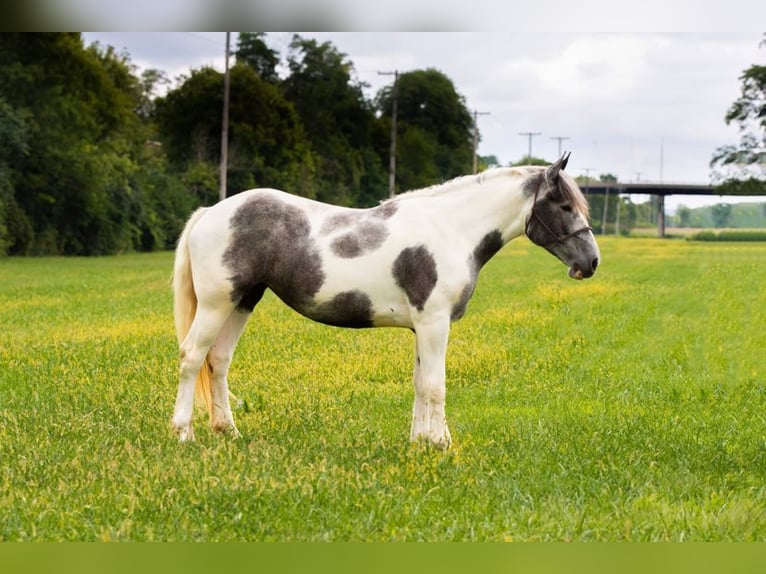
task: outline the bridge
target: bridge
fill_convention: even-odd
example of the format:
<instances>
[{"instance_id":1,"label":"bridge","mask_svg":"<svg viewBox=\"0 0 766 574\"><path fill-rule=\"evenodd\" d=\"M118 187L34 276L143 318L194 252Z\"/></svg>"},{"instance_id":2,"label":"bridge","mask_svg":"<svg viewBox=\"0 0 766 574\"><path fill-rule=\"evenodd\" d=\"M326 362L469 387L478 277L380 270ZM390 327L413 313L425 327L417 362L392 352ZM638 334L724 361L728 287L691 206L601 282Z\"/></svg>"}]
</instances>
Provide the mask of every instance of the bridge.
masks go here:
<instances>
[{"instance_id":1,"label":"bridge","mask_svg":"<svg viewBox=\"0 0 766 574\"><path fill-rule=\"evenodd\" d=\"M658 236L665 237L665 197L669 195L697 195L720 196L766 195L766 185L760 194L750 193L732 193L724 186L689 184L643 183L606 183L596 181L580 185L581 190L587 194L629 194L653 195L657 197L657 214Z\"/></svg>"}]
</instances>

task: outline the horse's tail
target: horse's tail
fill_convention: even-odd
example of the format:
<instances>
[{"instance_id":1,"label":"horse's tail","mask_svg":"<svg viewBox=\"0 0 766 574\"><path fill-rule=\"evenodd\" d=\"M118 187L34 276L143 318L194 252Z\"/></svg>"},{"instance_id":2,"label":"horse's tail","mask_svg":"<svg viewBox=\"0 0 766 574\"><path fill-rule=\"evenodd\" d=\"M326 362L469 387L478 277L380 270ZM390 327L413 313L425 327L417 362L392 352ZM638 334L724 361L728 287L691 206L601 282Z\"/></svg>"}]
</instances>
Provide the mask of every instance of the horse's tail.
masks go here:
<instances>
[{"instance_id":1,"label":"horse's tail","mask_svg":"<svg viewBox=\"0 0 766 574\"><path fill-rule=\"evenodd\" d=\"M197 297L194 287L188 241L191 230L207 208L200 208L191 215L178 241L175 257L172 279L174 298L174 318L179 346L187 336L197 309ZM204 404L210 414L212 411L211 369L207 356L196 378L195 393L195 402L200 405Z\"/></svg>"}]
</instances>

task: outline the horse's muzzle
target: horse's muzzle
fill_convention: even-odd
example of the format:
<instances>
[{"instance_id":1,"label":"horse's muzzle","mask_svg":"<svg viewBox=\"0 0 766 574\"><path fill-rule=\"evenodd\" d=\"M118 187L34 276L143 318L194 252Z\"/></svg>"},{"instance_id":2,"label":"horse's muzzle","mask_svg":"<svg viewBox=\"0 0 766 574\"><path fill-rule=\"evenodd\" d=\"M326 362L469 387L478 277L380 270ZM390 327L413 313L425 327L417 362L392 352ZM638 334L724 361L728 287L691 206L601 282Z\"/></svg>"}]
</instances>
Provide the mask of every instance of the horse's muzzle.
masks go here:
<instances>
[{"instance_id":1,"label":"horse's muzzle","mask_svg":"<svg viewBox=\"0 0 766 574\"><path fill-rule=\"evenodd\" d=\"M591 263L589 268L583 270L579 265L575 264L569 269L569 276L574 279L580 280L591 277L595 272L599 264L599 258L594 258Z\"/></svg>"}]
</instances>

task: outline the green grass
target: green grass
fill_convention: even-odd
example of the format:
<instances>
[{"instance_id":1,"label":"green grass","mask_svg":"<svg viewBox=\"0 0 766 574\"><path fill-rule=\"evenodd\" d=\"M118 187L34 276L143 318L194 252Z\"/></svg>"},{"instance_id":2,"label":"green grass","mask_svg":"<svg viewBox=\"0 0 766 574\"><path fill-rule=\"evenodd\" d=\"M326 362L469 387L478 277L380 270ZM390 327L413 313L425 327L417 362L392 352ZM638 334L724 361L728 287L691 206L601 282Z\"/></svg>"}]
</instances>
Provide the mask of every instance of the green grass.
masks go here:
<instances>
[{"instance_id":1,"label":"green grass","mask_svg":"<svg viewBox=\"0 0 766 574\"><path fill-rule=\"evenodd\" d=\"M601 239L604 263L594 278L580 283L567 279L565 267L525 240L516 240L485 267L465 319L453 326L448 361L448 415L454 443L447 453L408 443L413 339L408 330L341 330L310 323L268 295L255 311L230 371L232 389L246 403L234 413L243 438L235 440L214 435L199 416L195 444L178 445L169 427L176 385L176 352L169 287L170 253L90 259L0 259L0 540L766 540L766 293L766 249L759 245L609 238Z\"/></svg>"}]
</instances>

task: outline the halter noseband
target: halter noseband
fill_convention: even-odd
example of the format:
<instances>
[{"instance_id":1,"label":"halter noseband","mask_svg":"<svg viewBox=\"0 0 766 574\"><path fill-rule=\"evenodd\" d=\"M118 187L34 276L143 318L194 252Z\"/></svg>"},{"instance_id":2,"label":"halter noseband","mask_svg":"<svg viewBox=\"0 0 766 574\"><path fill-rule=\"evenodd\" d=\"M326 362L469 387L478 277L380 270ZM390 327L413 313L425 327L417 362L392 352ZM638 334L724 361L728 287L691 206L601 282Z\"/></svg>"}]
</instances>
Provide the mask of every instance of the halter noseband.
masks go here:
<instances>
[{"instance_id":1,"label":"halter noseband","mask_svg":"<svg viewBox=\"0 0 766 574\"><path fill-rule=\"evenodd\" d=\"M587 231L592 231L592 226L585 226L566 235L560 235L551 229L547 223L539 216L535 209L538 197L540 186L538 186L535 192L531 211L525 226L525 235L529 236L528 229L533 218L536 218L539 223L544 227L546 231L560 243L564 243L568 239L572 238L580 233ZM552 188L546 177L546 182L549 191Z\"/></svg>"}]
</instances>

